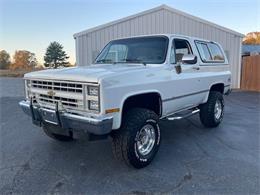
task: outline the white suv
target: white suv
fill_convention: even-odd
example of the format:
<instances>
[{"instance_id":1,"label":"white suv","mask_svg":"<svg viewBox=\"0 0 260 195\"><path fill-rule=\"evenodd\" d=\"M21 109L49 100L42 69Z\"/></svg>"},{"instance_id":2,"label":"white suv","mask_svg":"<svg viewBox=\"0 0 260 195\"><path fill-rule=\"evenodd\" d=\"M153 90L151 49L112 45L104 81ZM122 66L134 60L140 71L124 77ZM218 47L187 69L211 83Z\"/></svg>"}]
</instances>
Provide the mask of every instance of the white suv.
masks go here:
<instances>
[{"instance_id":1,"label":"white suv","mask_svg":"<svg viewBox=\"0 0 260 195\"><path fill-rule=\"evenodd\" d=\"M151 162L158 150L161 138L160 129L158 123L159 119L177 120L200 112L201 122L207 127L217 127L223 119L224 103L223 94L230 93L231 75L227 59L221 46L215 42L185 36L173 35L150 35L114 40L108 43L98 56L93 64L89 66L58 69L52 69L29 73L25 75L26 100L19 103L25 113L31 116L33 123L42 127L44 131L49 137L62 141L70 141L81 135L88 134L90 138L95 139L111 136L113 151L116 157L137 168L145 167Z\"/></svg>"}]
</instances>

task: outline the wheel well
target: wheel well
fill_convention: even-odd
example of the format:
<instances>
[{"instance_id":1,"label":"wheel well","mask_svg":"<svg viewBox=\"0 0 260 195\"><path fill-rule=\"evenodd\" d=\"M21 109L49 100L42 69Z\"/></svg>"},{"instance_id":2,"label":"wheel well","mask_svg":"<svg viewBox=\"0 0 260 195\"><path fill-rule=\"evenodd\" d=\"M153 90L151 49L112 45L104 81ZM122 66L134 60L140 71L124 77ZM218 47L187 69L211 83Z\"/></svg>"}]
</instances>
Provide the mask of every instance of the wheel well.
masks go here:
<instances>
[{"instance_id":1,"label":"wheel well","mask_svg":"<svg viewBox=\"0 0 260 195\"><path fill-rule=\"evenodd\" d=\"M154 92L155 93L149 93L136 95L128 97L125 101L123 107L123 117L125 113L132 108L137 108L135 107L141 108L145 108L153 111L159 116L161 116L162 106L161 102L161 98L159 94Z\"/></svg>"},{"instance_id":2,"label":"wheel well","mask_svg":"<svg viewBox=\"0 0 260 195\"><path fill-rule=\"evenodd\" d=\"M223 94L224 92L224 84L222 83L217 83L219 84L215 84L211 86L210 91L217 91Z\"/></svg>"}]
</instances>

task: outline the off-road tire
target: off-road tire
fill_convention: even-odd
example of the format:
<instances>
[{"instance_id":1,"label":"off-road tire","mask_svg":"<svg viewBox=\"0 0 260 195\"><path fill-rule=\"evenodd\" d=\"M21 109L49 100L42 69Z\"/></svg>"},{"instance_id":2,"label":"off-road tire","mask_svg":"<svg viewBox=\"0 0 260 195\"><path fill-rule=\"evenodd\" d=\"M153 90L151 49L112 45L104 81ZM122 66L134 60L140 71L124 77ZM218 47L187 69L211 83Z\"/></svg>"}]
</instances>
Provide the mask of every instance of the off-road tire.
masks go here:
<instances>
[{"instance_id":1,"label":"off-road tire","mask_svg":"<svg viewBox=\"0 0 260 195\"><path fill-rule=\"evenodd\" d=\"M49 137L55 140L57 140L63 142L69 142L74 140L72 135L66 136L68 135L63 135L52 133L52 128L60 128L53 125L44 123L42 125L42 128L45 134Z\"/></svg>"},{"instance_id":2,"label":"off-road tire","mask_svg":"<svg viewBox=\"0 0 260 195\"><path fill-rule=\"evenodd\" d=\"M200 105L200 119L202 124L206 127L217 127L221 122L223 118L224 112L224 99L222 93L215 91L211 91L209 94L207 102L204 104ZM215 117L215 105L218 100L221 104L222 110L220 117L218 118Z\"/></svg>"},{"instance_id":3,"label":"off-road tire","mask_svg":"<svg viewBox=\"0 0 260 195\"><path fill-rule=\"evenodd\" d=\"M157 114L151 110L140 108L135 108L128 111L123 119L121 128L115 131L112 135L112 148L115 158L126 163L128 166L132 166L138 169L142 168L150 164L157 152L159 148L161 140L161 136L160 129L158 123L159 118ZM137 140L138 132L147 124L154 126L155 137L155 141L153 146L151 150L147 155L143 155L138 151L137 146Z\"/></svg>"}]
</instances>

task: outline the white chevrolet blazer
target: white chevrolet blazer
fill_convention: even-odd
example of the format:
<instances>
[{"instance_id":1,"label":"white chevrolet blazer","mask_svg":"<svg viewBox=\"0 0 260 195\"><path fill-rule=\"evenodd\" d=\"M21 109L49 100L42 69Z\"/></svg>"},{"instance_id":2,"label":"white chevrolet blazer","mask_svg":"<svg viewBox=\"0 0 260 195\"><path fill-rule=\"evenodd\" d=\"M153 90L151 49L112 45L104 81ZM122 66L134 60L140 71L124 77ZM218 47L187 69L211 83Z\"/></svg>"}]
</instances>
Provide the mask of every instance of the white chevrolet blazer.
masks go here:
<instances>
[{"instance_id":1,"label":"white chevrolet blazer","mask_svg":"<svg viewBox=\"0 0 260 195\"><path fill-rule=\"evenodd\" d=\"M230 93L231 78L230 67L222 47L216 42L185 36L162 34L119 39L109 42L100 53L92 65L60 69L52 69L29 73L24 75L25 83L26 99L19 103L25 113L31 116L33 123L42 127L44 132L51 138L61 141L70 141L81 136L87 135L93 139L99 139L104 137L111 136L114 155L128 164L136 168L141 168L146 166L151 162L158 150L161 138L160 128L158 124L158 120L178 120L199 113L202 124L207 127L217 127L223 119L224 107L223 95Z\"/></svg>"}]
</instances>

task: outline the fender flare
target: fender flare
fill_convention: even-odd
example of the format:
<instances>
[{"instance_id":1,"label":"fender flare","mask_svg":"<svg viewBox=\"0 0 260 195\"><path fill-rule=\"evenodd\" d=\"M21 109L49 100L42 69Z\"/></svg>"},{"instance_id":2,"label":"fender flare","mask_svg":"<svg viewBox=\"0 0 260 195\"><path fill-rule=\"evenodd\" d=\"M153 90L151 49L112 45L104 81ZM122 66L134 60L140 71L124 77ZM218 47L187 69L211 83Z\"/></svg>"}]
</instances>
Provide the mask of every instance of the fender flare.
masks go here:
<instances>
[{"instance_id":1,"label":"fender flare","mask_svg":"<svg viewBox=\"0 0 260 195\"><path fill-rule=\"evenodd\" d=\"M129 93L125 95L122 99L121 103L120 104L120 109L121 107L120 112L120 126L121 126L123 114L124 106L127 99L132 97L140 95L151 94L153 93L158 95L159 99L159 102L160 106L159 104L160 109L159 113L159 117L161 116L163 111L162 96L160 92L161 91L155 90L144 90L146 91L141 91Z\"/></svg>"}]
</instances>

